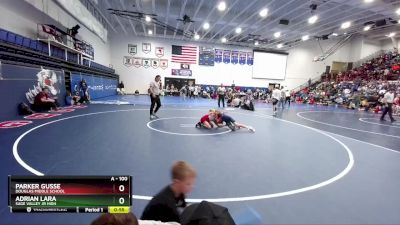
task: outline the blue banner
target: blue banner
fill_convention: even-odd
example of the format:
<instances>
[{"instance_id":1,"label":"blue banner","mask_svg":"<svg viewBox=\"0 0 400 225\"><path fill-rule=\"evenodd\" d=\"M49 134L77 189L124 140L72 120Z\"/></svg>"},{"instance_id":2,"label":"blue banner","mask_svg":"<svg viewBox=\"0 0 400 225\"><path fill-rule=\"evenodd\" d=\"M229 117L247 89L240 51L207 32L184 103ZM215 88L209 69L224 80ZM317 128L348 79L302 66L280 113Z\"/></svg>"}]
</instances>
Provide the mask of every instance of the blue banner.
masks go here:
<instances>
[{"instance_id":1,"label":"blue banner","mask_svg":"<svg viewBox=\"0 0 400 225\"><path fill-rule=\"evenodd\" d=\"M214 48L207 47L201 46L199 48L199 65L214 66L214 55L215 53Z\"/></svg>"},{"instance_id":2,"label":"blue banner","mask_svg":"<svg viewBox=\"0 0 400 225\"><path fill-rule=\"evenodd\" d=\"M80 91L80 83L82 79L84 79L88 85L88 89L89 95L92 100L95 99L104 97L109 96L116 95L116 89L118 84L118 80L109 78L99 77L90 74L78 73L71 73L71 92L75 93Z\"/></svg>"},{"instance_id":3,"label":"blue banner","mask_svg":"<svg viewBox=\"0 0 400 225\"><path fill-rule=\"evenodd\" d=\"M239 64L241 65L245 65L246 63L246 52L239 52Z\"/></svg>"},{"instance_id":4,"label":"blue banner","mask_svg":"<svg viewBox=\"0 0 400 225\"><path fill-rule=\"evenodd\" d=\"M253 60L254 62L253 57L253 53L252 52L248 52L247 55L247 65L253 65Z\"/></svg>"},{"instance_id":5,"label":"blue banner","mask_svg":"<svg viewBox=\"0 0 400 225\"><path fill-rule=\"evenodd\" d=\"M222 62L223 50L219 49L215 49L215 56L214 60L216 63L220 63Z\"/></svg>"},{"instance_id":6,"label":"blue banner","mask_svg":"<svg viewBox=\"0 0 400 225\"><path fill-rule=\"evenodd\" d=\"M223 53L223 62L227 64L231 62L230 61L231 51L229 50L224 50Z\"/></svg>"},{"instance_id":7,"label":"blue banner","mask_svg":"<svg viewBox=\"0 0 400 225\"><path fill-rule=\"evenodd\" d=\"M232 51L231 56L231 63L234 64L238 64L238 62L239 52L237 51Z\"/></svg>"}]
</instances>

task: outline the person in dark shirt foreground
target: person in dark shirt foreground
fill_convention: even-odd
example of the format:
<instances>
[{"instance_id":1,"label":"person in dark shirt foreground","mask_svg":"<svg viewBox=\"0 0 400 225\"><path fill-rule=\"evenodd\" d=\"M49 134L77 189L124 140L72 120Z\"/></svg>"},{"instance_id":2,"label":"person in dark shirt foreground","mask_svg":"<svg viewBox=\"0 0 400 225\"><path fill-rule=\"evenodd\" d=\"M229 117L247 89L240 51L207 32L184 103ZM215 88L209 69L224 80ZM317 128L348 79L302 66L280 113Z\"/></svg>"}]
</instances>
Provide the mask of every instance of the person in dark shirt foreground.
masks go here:
<instances>
[{"instance_id":1,"label":"person in dark shirt foreground","mask_svg":"<svg viewBox=\"0 0 400 225\"><path fill-rule=\"evenodd\" d=\"M178 161L173 164L171 173L172 183L164 188L156 195L152 199L145 208L141 218L143 220L153 220L165 222L180 222L180 212L179 208L183 208L186 207L185 194L191 192L196 178L196 173L192 166L187 163L183 161Z\"/></svg>"}]
</instances>

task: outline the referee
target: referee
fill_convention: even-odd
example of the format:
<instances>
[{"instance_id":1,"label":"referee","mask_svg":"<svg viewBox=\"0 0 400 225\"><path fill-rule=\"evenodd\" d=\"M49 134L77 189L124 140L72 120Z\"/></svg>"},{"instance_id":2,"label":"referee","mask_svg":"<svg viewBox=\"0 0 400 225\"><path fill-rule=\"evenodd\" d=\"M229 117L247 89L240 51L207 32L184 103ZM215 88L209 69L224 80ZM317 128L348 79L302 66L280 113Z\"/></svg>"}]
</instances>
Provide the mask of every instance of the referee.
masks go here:
<instances>
[{"instance_id":1,"label":"referee","mask_svg":"<svg viewBox=\"0 0 400 225\"><path fill-rule=\"evenodd\" d=\"M382 114L380 119L381 121L385 121L385 116L388 112L391 122L395 122L396 120L393 118L392 113L392 107L394 100L394 93L393 89L391 89L387 92L386 92L383 98L383 102L385 103L385 107Z\"/></svg>"},{"instance_id":2,"label":"referee","mask_svg":"<svg viewBox=\"0 0 400 225\"><path fill-rule=\"evenodd\" d=\"M150 119L154 119L159 117L156 114L159 109L161 106L160 95L162 87L161 78L160 74L155 77L155 80L150 83L150 86L148 90L151 99L150 114ZM154 110L155 105L157 105L155 109Z\"/></svg>"}]
</instances>

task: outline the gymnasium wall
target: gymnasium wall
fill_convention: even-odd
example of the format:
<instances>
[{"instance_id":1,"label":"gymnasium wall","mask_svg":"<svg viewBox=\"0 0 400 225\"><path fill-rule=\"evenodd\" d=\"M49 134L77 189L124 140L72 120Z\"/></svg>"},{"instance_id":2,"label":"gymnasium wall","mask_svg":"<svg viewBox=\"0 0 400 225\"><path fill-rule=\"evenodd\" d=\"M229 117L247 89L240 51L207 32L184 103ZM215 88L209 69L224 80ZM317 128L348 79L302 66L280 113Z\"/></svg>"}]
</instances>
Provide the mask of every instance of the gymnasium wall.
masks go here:
<instances>
[{"instance_id":1,"label":"gymnasium wall","mask_svg":"<svg viewBox=\"0 0 400 225\"><path fill-rule=\"evenodd\" d=\"M34 39L37 38L37 23L53 24L60 27L64 26L70 28L79 23L71 16L67 13L53 1L47 0L43 1L39 0L1 0L0 9L0 28ZM77 37L86 41L92 45L95 48L94 61L107 66L110 64L110 47L109 42L105 43L96 35L83 26L80 27Z\"/></svg>"},{"instance_id":2,"label":"gymnasium wall","mask_svg":"<svg viewBox=\"0 0 400 225\"><path fill-rule=\"evenodd\" d=\"M290 89L298 86L307 82L309 78L314 78L321 75L326 70L326 66L331 66L333 61L346 62L350 61L350 56L351 42L349 42L337 51L332 55L323 61L317 62L313 62L314 57L320 55L334 45L339 40L324 40L319 42L314 40L310 40L296 47L289 50L289 53L287 69L287 74L285 82Z\"/></svg>"},{"instance_id":3,"label":"gymnasium wall","mask_svg":"<svg viewBox=\"0 0 400 225\"><path fill-rule=\"evenodd\" d=\"M145 94L149 83L154 79L155 75L159 74L163 77L174 77L178 78L181 76L175 76L171 75L171 69L180 69L180 63L171 63L172 44L179 45L193 45L198 46L198 43L193 42L189 43L178 40L171 42L164 39L135 37L128 38L121 36L111 36L111 45L113 46L111 54L112 62L117 74L120 74L120 80L124 81L126 89L130 92L137 90ZM180 77L183 78L194 78L198 84L220 84L231 85L233 81L240 86L249 86L268 87L268 81L257 79L252 79L252 71L251 66L247 65L231 64L232 63L226 64L222 63L216 63L212 66L189 65L193 75L190 77ZM164 47L164 56L159 59L168 59L168 68L164 69L160 68L154 69L151 67L146 69L142 67L138 68L132 66L128 67L123 64L123 56L133 56L128 53L128 44L138 44L137 53L134 57L141 57L156 58L154 50L155 47ZM252 52L252 49L229 46L228 44L223 46L214 46L223 49L237 50L239 51ZM150 53L146 54L142 52L142 43L145 42L151 43L152 50ZM214 45L201 44L201 46L212 46Z\"/></svg>"},{"instance_id":4,"label":"gymnasium wall","mask_svg":"<svg viewBox=\"0 0 400 225\"><path fill-rule=\"evenodd\" d=\"M379 41L375 41L371 40L363 39L362 44L361 54L360 59L364 58L368 56L381 50L382 50L382 43Z\"/></svg>"},{"instance_id":5,"label":"gymnasium wall","mask_svg":"<svg viewBox=\"0 0 400 225\"><path fill-rule=\"evenodd\" d=\"M350 53L350 60L353 61L359 61L357 60L361 59L361 53L363 45L363 38L362 36L359 36L352 38L350 42L351 42Z\"/></svg>"},{"instance_id":6,"label":"gymnasium wall","mask_svg":"<svg viewBox=\"0 0 400 225\"><path fill-rule=\"evenodd\" d=\"M399 49L400 49L400 41L396 39L393 40L388 38L386 39L381 42L382 50L389 50L393 49L394 45L395 46Z\"/></svg>"},{"instance_id":7,"label":"gymnasium wall","mask_svg":"<svg viewBox=\"0 0 400 225\"><path fill-rule=\"evenodd\" d=\"M163 39L148 37L149 38L133 36L129 38L121 36L111 36L111 44L113 47L111 53L112 64L120 76L120 80L124 81L126 89L130 92L138 90L142 93L146 93L149 82L154 79L155 74L159 74L163 77L177 77L171 75L171 69L179 69L181 64L171 63L171 44L178 45L212 46L216 48L236 50L248 52L253 51L250 48L236 47L228 45L211 45L195 42L184 42L180 40L171 41ZM303 44L288 51L289 53L287 64L286 80L252 79L252 67L247 65L215 63L215 66L207 66L191 65L191 69L193 74L192 78L196 79L196 83L203 84L219 85L221 83L229 85L233 82L238 86L268 87L268 83L281 83L291 89L307 82L309 78L313 78L323 73L327 65L331 66L333 61L338 61L347 62L351 59L350 54L351 50L351 41L323 62L313 62L313 58L322 53L320 48L317 42L311 40ZM133 56L128 53L128 44L137 44L137 54L133 57L140 57L157 58L154 52L154 48L158 46L165 48L165 55L160 59L168 59L168 69L156 68L158 69L129 66L129 68L123 64L123 56ZM337 42L337 40L326 40L320 42L323 49L326 50ZM152 52L147 54L142 52L142 42L151 43L152 48Z\"/></svg>"}]
</instances>

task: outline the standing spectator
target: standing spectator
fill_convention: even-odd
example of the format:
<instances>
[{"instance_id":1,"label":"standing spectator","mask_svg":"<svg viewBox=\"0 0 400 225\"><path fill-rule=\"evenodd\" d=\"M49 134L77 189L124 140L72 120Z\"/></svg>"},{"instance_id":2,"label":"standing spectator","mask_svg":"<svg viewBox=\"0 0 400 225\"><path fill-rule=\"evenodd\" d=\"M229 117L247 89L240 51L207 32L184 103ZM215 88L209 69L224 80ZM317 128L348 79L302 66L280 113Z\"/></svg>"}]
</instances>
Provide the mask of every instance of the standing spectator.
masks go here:
<instances>
[{"instance_id":1,"label":"standing spectator","mask_svg":"<svg viewBox=\"0 0 400 225\"><path fill-rule=\"evenodd\" d=\"M281 92L278 87L278 85L276 85L272 92L272 96L273 112L273 116L276 116L277 108L277 104L279 101L281 97Z\"/></svg>"},{"instance_id":2,"label":"standing spectator","mask_svg":"<svg viewBox=\"0 0 400 225\"><path fill-rule=\"evenodd\" d=\"M194 86L193 97L196 99L197 98L199 94L198 90L198 86L196 86L198 85Z\"/></svg>"},{"instance_id":3,"label":"standing spectator","mask_svg":"<svg viewBox=\"0 0 400 225\"><path fill-rule=\"evenodd\" d=\"M287 101L290 108L291 96L290 91L287 89L285 91L285 105L286 105Z\"/></svg>"},{"instance_id":4,"label":"standing spectator","mask_svg":"<svg viewBox=\"0 0 400 225\"><path fill-rule=\"evenodd\" d=\"M222 83L219 88L218 86L217 93L218 91L218 107L220 107L220 103L222 100L222 104L224 108L225 106L225 96L226 90L224 86L223 85Z\"/></svg>"},{"instance_id":5,"label":"standing spectator","mask_svg":"<svg viewBox=\"0 0 400 225\"><path fill-rule=\"evenodd\" d=\"M280 95L279 104L278 107L280 104L283 110L284 108L286 96L284 88L284 86L281 86Z\"/></svg>"},{"instance_id":6,"label":"standing spectator","mask_svg":"<svg viewBox=\"0 0 400 225\"><path fill-rule=\"evenodd\" d=\"M192 97L194 98L194 94L195 88L193 84L190 84L189 89L189 98L193 98Z\"/></svg>"},{"instance_id":7,"label":"standing spectator","mask_svg":"<svg viewBox=\"0 0 400 225\"><path fill-rule=\"evenodd\" d=\"M124 84L122 80L118 85L118 91L117 89L118 94L125 95L125 93Z\"/></svg>"},{"instance_id":8,"label":"standing spectator","mask_svg":"<svg viewBox=\"0 0 400 225\"><path fill-rule=\"evenodd\" d=\"M162 87L161 78L160 74L155 77L155 80L150 83L149 92L151 98L150 115L150 119L154 119L159 117L156 114L159 109L161 106L160 96ZM155 109L154 110L155 105L157 105Z\"/></svg>"},{"instance_id":9,"label":"standing spectator","mask_svg":"<svg viewBox=\"0 0 400 225\"><path fill-rule=\"evenodd\" d=\"M184 100L186 100L187 92L187 85L184 85L180 90L181 96L182 96Z\"/></svg>"},{"instance_id":10,"label":"standing spectator","mask_svg":"<svg viewBox=\"0 0 400 225\"><path fill-rule=\"evenodd\" d=\"M383 111L382 115L380 119L381 121L385 121L385 119L384 118L387 113L389 113L389 115L391 122L394 122L397 121L393 118L392 113L392 107L394 100L394 93L393 89L391 89L387 92L386 92L382 100L385 105L385 107Z\"/></svg>"},{"instance_id":11,"label":"standing spectator","mask_svg":"<svg viewBox=\"0 0 400 225\"><path fill-rule=\"evenodd\" d=\"M57 100L49 97L49 89L46 87L44 87L41 92L39 92L35 97L33 106L34 110L39 111L46 111L51 109L56 110L57 110L58 104Z\"/></svg>"},{"instance_id":12,"label":"standing spectator","mask_svg":"<svg viewBox=\"0 0 400 225\"><path fill-rule=\"evenodd\" d=\"M90 100L90 99L88 91L88 85L85 80L86 79L82 79L80 82L79 87L79 91L81 94L80 102L82 103L87 102L87 104Z\"/></svg>"},{"instance_id":13,"label":"standing spectator","mask_svg":"<svg viewBox=\"0 0 400 225\"><path fill-rule=\"evenodd\" d=\"M167 95L171 95L172 91L171 93L172 89L171 89L169 84L167 84L165 90Z\"/></svg>"},{"instance_id":14,"label":"standing spectator","mask_svg":"<svg viewBox=\"0 0 400 225\"><path fill-rule=\"evenodd\" d=\"M182 161L178 161L173 164L171 173L172 183L164 188L156 195L152 199L147 205L144 210L141 219L144 220L153 220L165 222L180 222L180 214L178 209L186 207L185 195L192 191L196 176L196 173L192 166L186 162Z\"/></svg>"}]
</instances>

